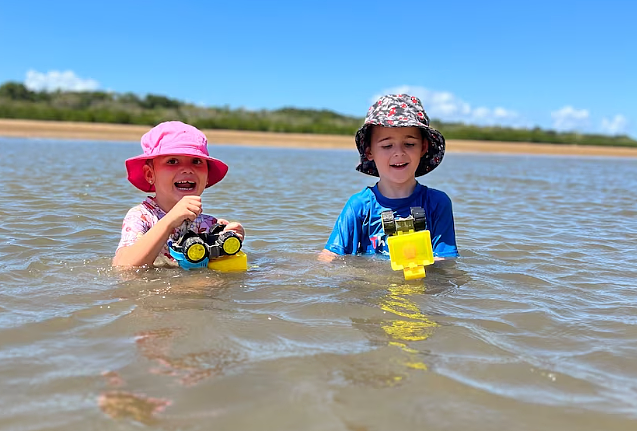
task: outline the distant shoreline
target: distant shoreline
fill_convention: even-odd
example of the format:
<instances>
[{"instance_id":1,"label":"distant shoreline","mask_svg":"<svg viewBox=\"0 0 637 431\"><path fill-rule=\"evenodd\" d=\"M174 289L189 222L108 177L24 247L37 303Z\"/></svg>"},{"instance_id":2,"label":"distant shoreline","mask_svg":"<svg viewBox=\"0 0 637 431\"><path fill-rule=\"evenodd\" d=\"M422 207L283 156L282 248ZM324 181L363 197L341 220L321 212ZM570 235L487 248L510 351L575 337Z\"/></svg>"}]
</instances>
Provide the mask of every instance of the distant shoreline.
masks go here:
<instances>
[{"instance_id":1,"label":"distant shoreline","mask_svg":"<svg viewBox=\"0 0 637 431\"><path fill-rule=\"evenodd\" d=\"M0 137L97 140L138 142L140 138L151 126L117 124L65 122L30 120L0 119ZM457 140L447 140L447 153L524 154L571 155L588 156L637 157L637 148L534 143ZM263 132L203 129L211 144L230 144L235 145L304 148L355 149L353 136L309 134Z\"/></svg>"}]
</instances>

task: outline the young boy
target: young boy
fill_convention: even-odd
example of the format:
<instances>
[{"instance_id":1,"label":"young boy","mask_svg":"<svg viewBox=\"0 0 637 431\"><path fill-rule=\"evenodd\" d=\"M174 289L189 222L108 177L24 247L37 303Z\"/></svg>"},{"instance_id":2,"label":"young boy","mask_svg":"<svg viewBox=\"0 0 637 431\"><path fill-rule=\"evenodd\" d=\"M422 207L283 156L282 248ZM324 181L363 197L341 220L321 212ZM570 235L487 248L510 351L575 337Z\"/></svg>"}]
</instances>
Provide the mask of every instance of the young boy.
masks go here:
<instances>
[{"instance_id":1,"label":"young boy","mask_svg":"<svg viewBox=\"0 0 637 431\"><path fill-rule=\"evenodd\" d=\"M176 240L187 230L205 234L217 223L226 225L224 230L235 232L242 240L245 233L241 224L220 219L203 213L201 195L205 189L221 181L228 171L228 166L221 161L210 156L207 149L207 139L201 131L190 125L177 121L168 121L154 127L141 138L143 154L126 160L129 181L136 187L145 192L155 192L155 196L147 197L145 201L129 210L123 221L121 239L112 263L115 266L129 267L134 266L177 266L177 262L170 256L167 244L168 239Z\"/></svg>"},{"instance_id":2,"label":"young boy","mask_svg":"<svg viewBox=\"0 0 637 431\"><path fill-rule=\"evenodd\" d=\"M403 94L382 96L368 111L364 124L357 132L355 138L361 161L356 170L363 173L380 178L374 187L368 187L350 198L342 211L320 256L321 260L331 261L336 255L379 253L388 254L385 235L382 227L381 212L391 209L396 217L409 217L411 207L422 207L425 212L427 224L432 240L433 255L437 260L458 256L456 244L451 200L444 192L426 187L416 181L416 177L424 175L436 168L441 163L445 149L445 140L441 133L429 126L429 119L418 98Z\"/></svg>"}]
</instances>

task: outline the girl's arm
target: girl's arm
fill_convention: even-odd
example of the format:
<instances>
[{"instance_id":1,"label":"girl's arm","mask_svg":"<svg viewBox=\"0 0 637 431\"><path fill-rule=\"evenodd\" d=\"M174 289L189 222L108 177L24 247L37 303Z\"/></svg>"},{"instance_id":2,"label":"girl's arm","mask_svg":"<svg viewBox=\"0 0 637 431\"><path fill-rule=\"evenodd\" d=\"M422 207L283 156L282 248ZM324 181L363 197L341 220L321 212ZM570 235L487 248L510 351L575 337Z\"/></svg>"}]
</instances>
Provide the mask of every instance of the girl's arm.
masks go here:
<instances>
[{"instance_id":1,"label":"girl's arm","mask_svg":"<svg viewBox=\"0 0 637 431\"><path fill-rule=\"evenodd\" d=\"M146 265L151 266L167 241L174 228L171 227L170 222L166 217L161 219L135 243L129 246L121 247L116 253L112 263L113 266L121 266L125 267L140 266Z\"/></svg>"},{"instance_id":2,"label":"girl's arm","mask_svg":"<svg viewBox=\"0 0 637 431\"><path fill-rule=\"evenodd\" d=\"M113 266L121 266L126 267L147 265L151 266L168 240L170 234L186 220L194 220L202 211L201 196L185 196L162 218L146 232L134 243L128 246L121 247L116 253L112 263Z\"/></svg>"},{"instance_id":3,"label":"girl's arm","mask_svg":"<svg viewBox=\"0 0 637 431\"><path fill-rule=\"evenodd\" d=\"M232 231L238 235L240 237L241 241L243 241L245 236L245 231L243 227L240 223L236 222L230 222L224 219L217 219L217 222L226 226L222 229L225 231Z\"/></svg>"}]
</instances>

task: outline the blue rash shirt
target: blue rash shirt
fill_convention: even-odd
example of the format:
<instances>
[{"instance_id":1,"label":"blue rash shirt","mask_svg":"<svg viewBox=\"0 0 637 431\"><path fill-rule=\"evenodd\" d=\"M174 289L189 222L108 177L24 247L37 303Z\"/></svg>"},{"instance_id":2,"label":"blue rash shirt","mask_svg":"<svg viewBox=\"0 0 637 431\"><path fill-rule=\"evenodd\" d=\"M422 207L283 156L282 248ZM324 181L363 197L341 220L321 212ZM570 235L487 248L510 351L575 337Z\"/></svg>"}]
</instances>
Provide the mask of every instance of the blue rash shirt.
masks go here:
<instances>
[{"instance_id":1,"label":"blue rash shirt","mask_svg":"<svg viewBox=\"0 0 637 431\"><path fill-rule=\"evenodd\" d=\"M424 209L428 228L431 234L433 254L436 257L458 257L458 251L456 245L454 224L451 199L442 191L426 187L418 183L411 196L406 198L392 199L384 197L378 189L377 185L365 188L360 192L350 197L337 220L333 230L325 246L326 249L340 255L361 253L366 254L380 253L388 254L385 235L382 227L381 212L388 210L394 211L395 217L408 217L411 213L411 207L420 207Z\"/></svg>"}]
</instances>

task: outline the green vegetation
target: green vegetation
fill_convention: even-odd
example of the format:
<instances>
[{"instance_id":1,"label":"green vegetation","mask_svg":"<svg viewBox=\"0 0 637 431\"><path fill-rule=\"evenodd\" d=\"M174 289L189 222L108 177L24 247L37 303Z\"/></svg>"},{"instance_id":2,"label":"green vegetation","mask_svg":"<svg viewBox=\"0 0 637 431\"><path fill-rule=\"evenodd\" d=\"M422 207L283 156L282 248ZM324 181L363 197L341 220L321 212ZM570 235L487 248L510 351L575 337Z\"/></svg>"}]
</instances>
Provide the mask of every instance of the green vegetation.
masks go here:
<instances>
[{"instance_id":1,"label":"green vegetation","mask_svg":"<svg viewBox=\"0 0 637 431\"><path fill-rule=\"evenodd\" d=\"M437 121L432 121L432 126L439 130L447 139L457 139L514 142L529 142L542 143L565 144L609 146L637 147L637 141L625 135L612 136L597 134L583 134L572 132L558 132L551 130L544 130L539 128L527 129L519 129L507 127L493 127L475 126L456 123L441 123Z\"/></svg>"},{"instance_id":2,"label":"green vegetation","mask_svg":"<svg viewBox=\"0 0 637 431\"><path fill-rule=\"evenodd\" d=\"M31 91L21 83L9 82L0 86L0 118L26 119L152 125L169 120L181 120L202 129L225 129L276 132L353 135L364 119L342 115L331 111L288 108L254 111L224 107L201 107L159 95L148 94L143 98L131 93L120 94L103 92ZM501 127L484 127L453 123L443 123L434 120L432 125L442 132L447 139L465 139L591 145L630 146L637 147L637 141L626 136L613 136L557 132L535 128L530 130Z\"/></svg>"}]
</instances>

